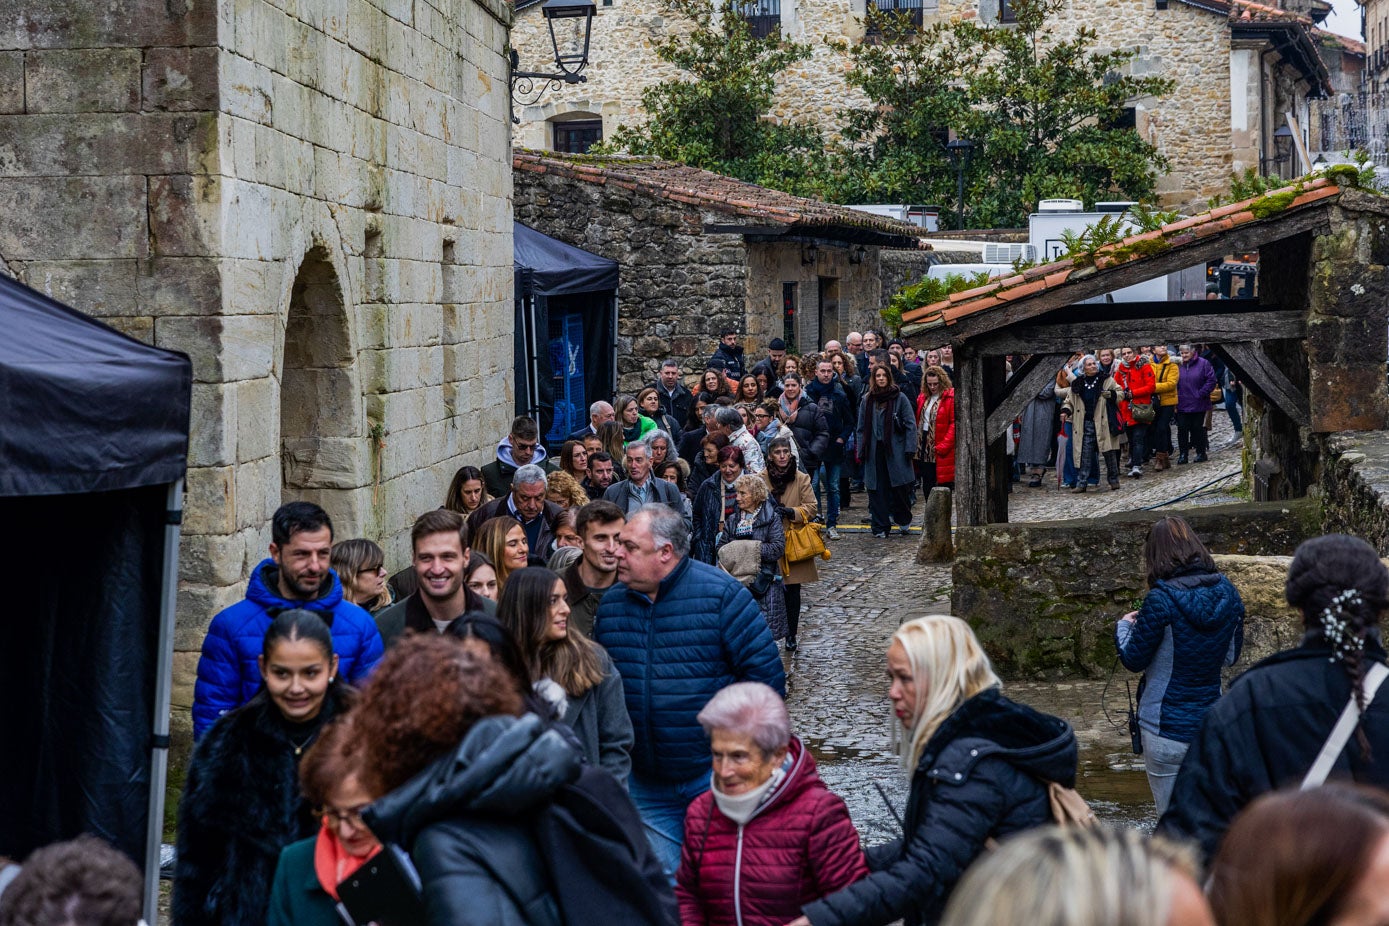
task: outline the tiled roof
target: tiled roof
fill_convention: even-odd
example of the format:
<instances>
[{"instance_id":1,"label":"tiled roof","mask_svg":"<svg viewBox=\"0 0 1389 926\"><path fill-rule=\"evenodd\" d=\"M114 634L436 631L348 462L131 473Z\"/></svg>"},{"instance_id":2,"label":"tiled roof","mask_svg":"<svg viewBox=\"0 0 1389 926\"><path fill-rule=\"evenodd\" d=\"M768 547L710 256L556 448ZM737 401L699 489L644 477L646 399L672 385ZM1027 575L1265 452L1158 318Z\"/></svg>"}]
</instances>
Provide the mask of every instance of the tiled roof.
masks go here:
<instances>
[{"instance_id":1,"label":"tiled roof","mask_svg":"<svg viewBox=\"0 0 1389 926\"><path fill-rule=\"evenodd\" d=\"M1313 22L1309 16L1260 3L1252 2L1252 0L1230 0L1230 18L1235 21L1250 22L1294 22L1312 26Z\"/></svg>"},{"instance_id":2,"label":"tiled roof","mask_svg":"<svg viewBox=\"0 0 1389 926\"><path fill-rule=\"evenodd\" d=\"M719 212L746 221L741 223L753 227L775 227L787 231L798 230L815 231L826 236L903 247L928 247L916 241L928 233L919 226L817 200L800 197L700 169L656 159L617 155L566 155L518 148L514 150L513 169L519 172L554 175L598 185L611 184L660 199Z\"/></svg>"},{"instance_id":3,"label":"tiled roof","mask_svg":"<svg viewBox=\"0 0 1389 926\"><path fill-rule=\"evenodd\" d=\"M1365 42L1323 29L1317 28L1311 31L1322 45L1339 45L1344 52L1361 56L1366 55L1366 47Z\"/></svg>"},{"instance_id":4,"label":"tiled roof","mask_svg":"<svg viewBox=\"0 0 1389 926\"><path fill-rule=\"evenodd\" d=\"M1304 184L1301 191L1294 186L1228 205L1164 226L1154 231L1131 236L1118 243L1106 246L1080 260L1069 258L1031 268L973 289L953 294L948 299L904 313L903 324L926 324L932 327L949 326L977 313L1009 306L1028 297L1063 286L1074 275L1084 270L1086 276L1137 261L1154 254L1261 220L1254 205L1260 201L1290 193L1296 194L1276 215L1282 215L1341 194L1340 188L1324 177ZM1273 216L1265 214L1263 220L1276 221Z\"/></svg>"}]
</instances>

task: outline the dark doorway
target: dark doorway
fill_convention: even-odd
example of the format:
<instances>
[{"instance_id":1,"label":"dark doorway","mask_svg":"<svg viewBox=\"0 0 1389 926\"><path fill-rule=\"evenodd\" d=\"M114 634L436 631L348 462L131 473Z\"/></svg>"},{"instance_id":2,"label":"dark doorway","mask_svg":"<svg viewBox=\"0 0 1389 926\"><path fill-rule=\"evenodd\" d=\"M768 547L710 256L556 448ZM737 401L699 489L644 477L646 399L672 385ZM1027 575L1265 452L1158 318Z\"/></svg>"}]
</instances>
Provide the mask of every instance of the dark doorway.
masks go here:
<instances>
[{"instance_id":1,"label":"dark doorway","mask_svg":"<svg viewBox=\"0 0 1389 926\"><path fill-rule=\"evenodd\" d=\"M831 339L840 339L839 300L839 282L837 278L820 277L818 282L819 286L819 326L817 346Z\"/></svg>"},{"instance_id":2,"label":"dark doorway","mask_svg":"<svg viewBox=\"0 0 1389 926\"><path fill-rule=\"evenodd\" d=\"M782 287L783 317L783 331L782 338L786 342L788 351L792 353L799 353L797 346L798 282L783 282Z\"/></svg>"}]
</instances>

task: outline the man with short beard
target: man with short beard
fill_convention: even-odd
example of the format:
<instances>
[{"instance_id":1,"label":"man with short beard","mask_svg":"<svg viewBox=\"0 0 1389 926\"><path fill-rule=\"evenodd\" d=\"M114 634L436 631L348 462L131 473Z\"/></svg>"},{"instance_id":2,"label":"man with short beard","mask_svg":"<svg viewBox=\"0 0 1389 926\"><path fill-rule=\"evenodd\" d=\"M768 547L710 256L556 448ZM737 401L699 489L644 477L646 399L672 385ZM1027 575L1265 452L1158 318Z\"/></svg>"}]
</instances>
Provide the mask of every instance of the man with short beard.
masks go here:
<instances>
[{"instance_id":1,"label":"man with short beard","mask_svg":"<svg viewBox=\"0 0 1389 926\"><path fill-rule=\"evenodd\" d=\"M461 514L443 509L428 512L417 519L411 530L412 560L418 585L416 592L380 612L376 617L376 624L386 647L391 647L406 631L443 633L453 621L466 612L476 610L495 615L496 603L469 590L464 581L471 554L467 538L466 524Z\"/></svg>"},{"instance_id":2,"label":"man with short beard","mask_svg":"<svg viewBox=\"0 0 1389 926\"><path fill-rule=\"evenodd\" d=\"M612 457L605 452L600 451L589 455L587 470L589 476L580 484L592 500L598 500L603 498L606 491L613 483L615 479L614 463Z\"/></svg>"},{"instance_id":3,"label":"man with short beard","mask_svg":"<svg viewBox=\"0 0 1389 926\"><path fill-rule=\"evenodd\" d=\"M361 683L380 659L384 647L369 613L344 598L341 581L328 565L333 537L330 516L316 504L299 501L283 505L273 514L268 558L260 562L251 573L245 599L217 613L209 626L198 663L192 712L195 738L199 737L223 715L247 702L261 688L262 679L257 665L266 631L280 611L299 608L319 613L330 626L341 675L351 684Z\"/></svg>"},{"instance_id":4,"label":"man with short beard","mask_svg":"<svg viewBox=\"0 0 1389 926\"><path fill-rule=\"evenodd\" d=\"M615 503L599 499L579 509L576 518L576 530L582 541L582 555L562 575L566 588L566 600L570 607L569 623L587 636L592 636L595 616L601 597L616 582L619 536L626 522L623 513Z\"/></svg>"}]
</instances>

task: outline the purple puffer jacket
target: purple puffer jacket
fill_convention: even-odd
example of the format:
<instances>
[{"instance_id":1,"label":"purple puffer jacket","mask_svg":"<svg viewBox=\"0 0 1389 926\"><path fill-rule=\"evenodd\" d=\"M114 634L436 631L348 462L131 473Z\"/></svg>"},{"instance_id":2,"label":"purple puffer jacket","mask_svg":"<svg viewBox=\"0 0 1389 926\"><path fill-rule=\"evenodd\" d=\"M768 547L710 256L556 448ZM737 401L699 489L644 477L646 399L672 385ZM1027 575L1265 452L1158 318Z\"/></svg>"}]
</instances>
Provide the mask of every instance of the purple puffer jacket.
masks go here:
<instances>
[{"instance_id":1,"label":"purple puffer jacket","mask_svg":"<svg viewBox=\"0 0 1389 926\"><path fill-rule=\"evenodd\" d=\"M1210 395L1215 388L1217 383L1213 367L1207 359L1194 355L1191 361L1182 363L1177 390L1177 412L1204 412L1211 408Z\"/></svg>"}]
</instances>

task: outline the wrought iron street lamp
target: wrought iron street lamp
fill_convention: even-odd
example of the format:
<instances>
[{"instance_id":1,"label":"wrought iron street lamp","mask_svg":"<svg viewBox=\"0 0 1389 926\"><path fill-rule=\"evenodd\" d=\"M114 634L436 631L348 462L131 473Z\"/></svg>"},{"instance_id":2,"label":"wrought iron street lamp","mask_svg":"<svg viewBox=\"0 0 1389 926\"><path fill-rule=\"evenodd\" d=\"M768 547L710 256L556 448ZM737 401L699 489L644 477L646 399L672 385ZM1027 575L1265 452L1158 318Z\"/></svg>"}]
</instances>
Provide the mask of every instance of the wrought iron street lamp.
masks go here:
<instances>
[{"instance_id":1,"label":"wrought iron street lamp","mask_svg":"<svg viewBox=\"0 0 1389 926\"><path fill-rule=\"evenodd\" d=\"M957 175L957 229L964 230L965 180L965 175L969 168L977 144L971 140L957 138L946 145L947 153Z\"/></svg>"},{"instance_id":2,"label":"wrought iron street lamp","mask_svg":"<svg viewBox=\"0 0 1389 926\"><path fill-rule=\"evenodd\" d=\"M511 100L513 104L512 121L518 123L519 119L514 112L514 104L529 105L536 103L547 90L557 90L563 84L578 84L588 80L582 72L588 64L592 22L597 10L594 0L549 0L540 8L546 20L551 39L557 73L520 71L519 54L513 47L509 55Z\"/></svg>"}]
</instances>

